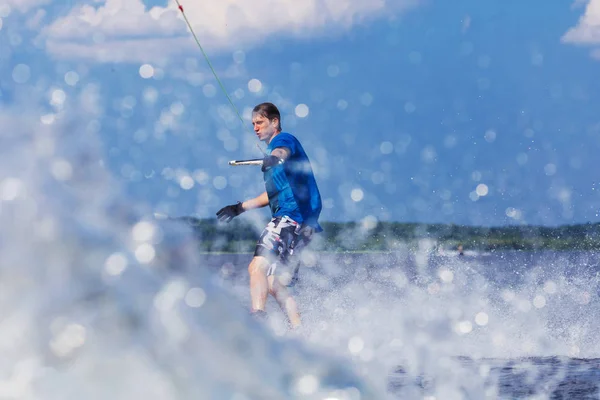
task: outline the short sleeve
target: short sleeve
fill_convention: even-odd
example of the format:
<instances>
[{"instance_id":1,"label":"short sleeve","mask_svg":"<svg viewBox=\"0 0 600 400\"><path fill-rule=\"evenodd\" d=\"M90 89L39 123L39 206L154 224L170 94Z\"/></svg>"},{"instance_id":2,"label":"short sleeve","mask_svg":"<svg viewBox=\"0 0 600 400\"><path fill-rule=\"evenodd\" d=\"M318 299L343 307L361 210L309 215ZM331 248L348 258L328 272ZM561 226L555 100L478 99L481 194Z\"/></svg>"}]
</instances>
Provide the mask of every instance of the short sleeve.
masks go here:
<instances>
[{"instance_id":1,"label":"short sleeve","mask_svg":"<svg viewBox=\"0 0 600 400\"><path fill-rule=\"evenodd\" d=\"M271 151L279 147L285 147L289 149L291 154L289 155L295 155L298 151L297 141L292 135L285 133L280 133L274 137L270 145Z\"/></svg>"}]
</instances>

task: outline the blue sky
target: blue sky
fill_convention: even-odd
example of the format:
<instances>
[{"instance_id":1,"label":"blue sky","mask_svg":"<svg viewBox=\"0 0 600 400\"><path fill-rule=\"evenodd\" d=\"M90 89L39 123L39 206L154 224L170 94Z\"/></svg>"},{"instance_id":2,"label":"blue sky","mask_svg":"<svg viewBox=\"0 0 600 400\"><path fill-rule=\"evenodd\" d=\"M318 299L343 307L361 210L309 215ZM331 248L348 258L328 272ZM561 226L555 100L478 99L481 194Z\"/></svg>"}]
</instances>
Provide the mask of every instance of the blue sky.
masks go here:
<instances>
[{"instance_id":1,"label":"blue sky","mask_svg":"<svg viewBox=\"0 0 600 400\"><path fill-rule=\"evenodd\" d=\"M77 154L91 150L133 203L167 214L212 217L219 207L260 194L264 187L258 167L228 167L227 160L261 156L249 122L249 110L260 101L273 101L282 108L284 129L298 136L313 162L324 201L322 221L360 220L367 217L406 222L435 222L479 225L532 224L552 225L600 221L600 193L597 157L600 147L599 88L600 2L518 2L469 0L449 2L339 0L296 2L257 0L252 3L229 1L203 5L181 0L187 14L229 94L246 120L245 127L236 116L171 2L110 1L0 0L0 59L3 142L18 141L19 136L45 129L74 142L58 154L48 150L54 176L68 182L80 159ZM268 210L254 212L266 218Z\"/></svg>"}]
</instances>

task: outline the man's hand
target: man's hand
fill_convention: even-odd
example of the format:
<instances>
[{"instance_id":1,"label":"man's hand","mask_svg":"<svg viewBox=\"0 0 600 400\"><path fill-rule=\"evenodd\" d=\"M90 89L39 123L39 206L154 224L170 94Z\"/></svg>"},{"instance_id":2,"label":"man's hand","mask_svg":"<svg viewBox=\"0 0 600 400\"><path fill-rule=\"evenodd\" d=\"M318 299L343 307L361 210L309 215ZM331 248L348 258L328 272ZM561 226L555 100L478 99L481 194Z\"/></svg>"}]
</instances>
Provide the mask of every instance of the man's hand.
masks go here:
<instances>
[{"instance_id":1,"label":"man's hand","mask_svg":"<svg viewBox=\"0 0 600 400\"><path fill-rule=\"evenodd\" d=\"M238 203L224 207L217 212L216 214L219 221L224 222L222 221L229 223L232 219L245 211L242 206L242 202L238 202Z\"/></svg>"},{"instance_id":2,"label":"man's hand","mask_svg":"<svg viewBox=\"0 0 600 400\"><path fill-rule=\"evenodd\" d=\"M262 173L268 170L274 166L281 164L284 161L278 157L274 155L269 155L264 157L263 162L261 169Z\"/></svg>"},{"instance_id":3,"label":"man's hand","mask_svg":"<svg viewBox=\"0 0 600 400\"><path fill-rule=\"evenodd\" d=\"M300 235L305 237L305 239L311 239L312 235L314 234L315 230L313 227L307 225L301 228L299 233Z\"/></svg>"}]
</instances>

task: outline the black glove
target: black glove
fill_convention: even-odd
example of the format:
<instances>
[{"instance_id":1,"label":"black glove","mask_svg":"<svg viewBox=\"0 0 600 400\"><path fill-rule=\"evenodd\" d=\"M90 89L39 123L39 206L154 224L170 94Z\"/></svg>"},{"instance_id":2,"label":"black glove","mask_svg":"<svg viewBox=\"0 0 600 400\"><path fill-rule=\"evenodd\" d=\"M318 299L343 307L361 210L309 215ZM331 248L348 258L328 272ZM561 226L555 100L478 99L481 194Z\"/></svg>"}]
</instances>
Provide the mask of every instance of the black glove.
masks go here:
<instances>
[{"instance_id":1,"label":"black glove","mask_svg":"<svg viewBox=\"0 0 600 400\"><path fill-rule=\"evenodd\" d=\"M310 239L311 238L315 231L316 230L312 227L307 225L301 228L299 232L300 234L308 239Z\"/></svg>"},{"instance_id":2,"label":"black glove","mask_svg":"<svg viewBox=\"0 0 600 400\"><path fill-rule=\"evenodd\" d=\"M266 171L274 166L278 165L283 162L281 159L276 156L272 155L269 155L264 157L263 162L261 169L262 173Z\"/></svg>"},{"instance_id":3,"label":"black glove","mask_svg":"<svg viewBox=\"0 0 600 400\"><path fill-rule=\"evenodd\" d=\"M218 219L222 222L224 221L228 223L235 217L239 215L245 211L242 206L242 202L238 202L233 205L229 205L219 210L216 214Z\"/></svg>"}]
</instances>

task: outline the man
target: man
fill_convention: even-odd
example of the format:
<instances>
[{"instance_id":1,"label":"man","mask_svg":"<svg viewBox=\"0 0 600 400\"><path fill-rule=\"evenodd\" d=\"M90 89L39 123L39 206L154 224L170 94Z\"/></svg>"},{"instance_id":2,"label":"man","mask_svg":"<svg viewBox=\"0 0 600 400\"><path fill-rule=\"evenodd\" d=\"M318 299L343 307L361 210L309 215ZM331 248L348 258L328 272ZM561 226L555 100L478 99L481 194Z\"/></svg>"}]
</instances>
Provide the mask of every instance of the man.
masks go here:
<instances>
[{"instance_id":1,"label":"man","mask_svg":"<svg viewBox=\"0 0 600 400\"><path fill-rule=\"evenodd\" d=\"M266 191L255 198L224 207L216 213L219 220L228 222L233 218L248 210L269 206L273 217L263 231L257 243L253 258L249 265L250 285L252 308L251 312L260 317L266 316L265 310L268 294L273 296L287 316L293 329L302 325L296 302L286 288L296 282L300 261L298 253L311 241L313 233L323 231L318 221L322 206L320 195L309 159L299 141L291 133L282 132L280 113L273 103L261 103L253 109L252 122L257 138L268 145L261 170L264 174Z\"/></svg>"}]
</instances>

